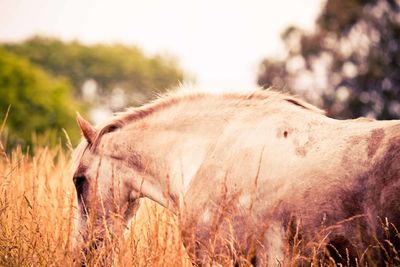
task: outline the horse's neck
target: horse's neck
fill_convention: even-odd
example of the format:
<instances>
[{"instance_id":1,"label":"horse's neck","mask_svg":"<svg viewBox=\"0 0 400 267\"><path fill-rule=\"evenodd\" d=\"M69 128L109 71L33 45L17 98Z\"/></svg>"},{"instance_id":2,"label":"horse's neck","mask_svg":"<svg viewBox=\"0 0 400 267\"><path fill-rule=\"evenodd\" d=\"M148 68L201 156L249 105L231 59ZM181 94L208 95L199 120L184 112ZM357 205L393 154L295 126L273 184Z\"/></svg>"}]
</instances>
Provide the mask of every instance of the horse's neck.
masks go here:
<instances>
[{"instance_id":1,"label":"horse's neck","mask_svg":"<svg viewBox=\"0 0 400 267\"><path fill-rule=\"evenodd\" d=\"M139 149L145 156L149 170L163 192L163 195L173 198L175 202L179 202L186 193L193 178L196 174L212 144L216 137L223 127L222 119L218 122L212 121L217 125L211 126L210 120L204 118L200 121L192 120L193 124L188 124L187 120L181 119L175 120L169 124L164 122L161 127L155 123L147 124L138 133L141 137L138 143ZM160 204L165 206L165 202Z\"/></svg>"}]
</instances>

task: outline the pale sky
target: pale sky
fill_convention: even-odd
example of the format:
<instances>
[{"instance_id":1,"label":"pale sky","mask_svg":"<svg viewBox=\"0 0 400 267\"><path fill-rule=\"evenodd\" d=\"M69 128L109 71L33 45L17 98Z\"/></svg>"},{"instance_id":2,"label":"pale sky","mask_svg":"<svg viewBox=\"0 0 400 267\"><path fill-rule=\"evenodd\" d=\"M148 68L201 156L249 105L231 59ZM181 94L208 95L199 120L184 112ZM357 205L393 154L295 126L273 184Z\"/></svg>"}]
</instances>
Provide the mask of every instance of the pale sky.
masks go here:
<instances>
[{"instance_id":1,"label":"pale sky","mask_svg":"<svg viewBox=\"0 0 400 267\"><path fill-rule=\"evenodd\" d=\"M21 40L36 34L59 37L65 40L77 39L87 44L120 42L139 46L148 54L165 53L172 55L178 59L182 68L196 78L198 87L215 90L243 90L256 88L257 66L265 56L279 57L285 53L280 40L280 34L288 25L294 25L311 31L324 0L250 0L246 1L226 0L140 0L116 0L112 1L88 0L0 0L0 41Z\"/></svg>"}]
</instances>

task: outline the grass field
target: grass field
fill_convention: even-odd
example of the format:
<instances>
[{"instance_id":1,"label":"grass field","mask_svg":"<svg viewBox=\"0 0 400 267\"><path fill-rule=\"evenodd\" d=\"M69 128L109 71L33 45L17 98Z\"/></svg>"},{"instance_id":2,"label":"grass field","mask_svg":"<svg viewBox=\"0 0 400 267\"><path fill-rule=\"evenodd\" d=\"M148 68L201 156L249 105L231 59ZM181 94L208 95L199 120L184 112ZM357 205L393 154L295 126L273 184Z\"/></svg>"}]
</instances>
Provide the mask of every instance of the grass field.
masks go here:
<instances>
[{"instance_id":1,"label":"grass field","mask_svg":"<svg viewBox=\"0 0 400 267\"><path fill-rule=\"evenodd\" d=\"M20 149L16 149L9 154L0 153L0 266L80 266L79 253L73 249L73 241L71 237L74 230L74 218L76 210L75 192L69 163L71 153L59 148L50 149L36 146L34 156L22 153ZM105 255L115 255L112 260L113 266L192 266L183 246L174 215L151 201L145 200L130 225L130 231L126 231L125 238L114 239L107 247L98 250L87 261L87 266L101 266L101 258ZM328 258L322 261L316 257L322 250L315 244L313 259L307 261L314 262L313 266L334 266L335 264ZM387 260L390 266L400 266L399 252L389 251ZM362 266L376 266L366 253ZM299 261L295 261L291 266L296 266ZM249 265L248 261L244 261L244 265ZM298 243L299 247L305 244Z\"/></svg>"},{"instance_id":2,"label":"grass field","mask_svg":"<svg viewBox=\"0 0 400 267\"><path fill-rule=\"evenodd\" d=\"M34 157L22 153L20 149L16 149L9 155L2 154L0 160L0 266L68 266L79 265L77 252L73 250L71 235L73 229L76 206L75 199L75 191L69 166L69 152L65 152L61 149L36 148ZM131 223L131 231L127 231L126 238L111 245L117 256L114 260L115 266L189 266L190 263L181 242L179 233L176 227L174 216L150 201L144 201L136 216ZM94 257L88 265L99 265ZM110 252L105 250L98 252L98 255Z\"/></svg>"}]
</instances>

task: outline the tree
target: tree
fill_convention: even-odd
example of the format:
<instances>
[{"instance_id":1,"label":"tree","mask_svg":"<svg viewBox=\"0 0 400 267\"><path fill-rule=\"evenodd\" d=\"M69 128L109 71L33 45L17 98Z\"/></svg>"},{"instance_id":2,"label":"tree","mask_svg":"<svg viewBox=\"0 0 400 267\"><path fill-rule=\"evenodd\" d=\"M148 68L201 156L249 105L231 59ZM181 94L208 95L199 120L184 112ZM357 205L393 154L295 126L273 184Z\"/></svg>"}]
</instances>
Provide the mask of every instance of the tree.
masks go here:
<instances>
[{"instance_id":1,"label":"tree","mask_svg":"<svg viewBox=\"0 0 400 267\"><path fill-rule=\"evenodd\" d=\"M2 45L5 49L28 59L33 63L41 67L48 72L57 77L61 76L66 77L71 81L75 91L75 96L81 97L82 93L81 89L85 82L90 81L94 82L98 89L97 93L105 100L109 100L114 90L121 91L125 93L126 104L138 104L144 102L154 95L155 91L162 91L177 85L184 80L184 74L178 67L176 61L171 58L157 55L152 57L144 55L142 51L136 47L130 47L118 44L112 45L96 45L90 46L84 45L76 41L66 43L53 38L34 37L22 43L6 43Z\"/></svg>"},{"instance_id":2,"label":"tree","mask_svg":"<svg viewBox=\"0 0 400 267\"><path fill-rule=\"evenodd\" d=\"M400 9L399 2L394 0L328 0L322 10L316 22L315 31L310 34L295 27L290 27L281 35L288 52L284 59L277 60L265 59L260 65L258 79L258 85L287 86L297 93L304 95L313 101L326 106L329 115L344 118L363 116L371 116L380 119L389 119L400 118Z\"/></svg>"},{"instance_id":3,"label":"tree","mask_svg":"<svg viewBox=\"0 0 400 267\"><path fill-rule=\"evenodd\" d=\"M6 125L9 131L8 142L9 147L18 144L25 146L28 145L32 146L32 136L37 135L52 134L56 133L56 136L60 136L61 128L65 129L73 141L77 141L79 137L79 133L76 126L75 117L75 113L79 108L78 104L73 98L71 85L64 79L56 79L52 77L39 68L33 65L26 60L10 53L0 48L0 112L2 119L10 106L10 110Z\"/></svg>"}]
</instances>

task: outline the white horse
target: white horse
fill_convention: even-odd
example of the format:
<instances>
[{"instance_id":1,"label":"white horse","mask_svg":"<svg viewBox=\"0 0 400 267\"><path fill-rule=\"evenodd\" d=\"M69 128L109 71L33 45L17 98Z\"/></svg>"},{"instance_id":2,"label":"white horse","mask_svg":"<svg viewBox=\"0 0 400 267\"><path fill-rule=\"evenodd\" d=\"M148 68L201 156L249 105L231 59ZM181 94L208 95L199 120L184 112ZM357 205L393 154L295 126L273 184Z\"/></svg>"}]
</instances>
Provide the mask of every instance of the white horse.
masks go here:
<instances>
[{"instance_id":1,"label":"white horse","mask_svg":"<svg viewBox=\"0 0 400 267\"><path fill-rule=\"evenodd\" d=\"M207 93L177 93L163 97L150 104L121 113L102 126L95 128L78 115L78 120L84 139L75 150L74 180L77 192L79 209L78 240L88 240L88 220L92 229L97 229L96 239L100 240L105 224L117 233L113 218L117 217L127 223L135 212L139 198L146 197L155 201L178 215L186 249L198 265L221 261L218 255L243 256L260 266L265 265L289 264L295 239L304 243L322 242L335 260L360 258L362 252L383 236L378 218L391 222L390 232L400 225L400 121L378 121L366 119L338 120L326 117L321 110L294 97L270 91L257 91L252 93L211 94ZM400 237L390 243L398 249ZM384 260L381 253L376 260Z\"/></svg>"}]
</instances>

